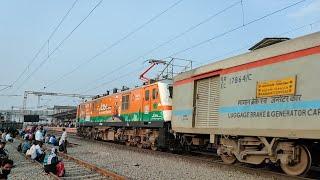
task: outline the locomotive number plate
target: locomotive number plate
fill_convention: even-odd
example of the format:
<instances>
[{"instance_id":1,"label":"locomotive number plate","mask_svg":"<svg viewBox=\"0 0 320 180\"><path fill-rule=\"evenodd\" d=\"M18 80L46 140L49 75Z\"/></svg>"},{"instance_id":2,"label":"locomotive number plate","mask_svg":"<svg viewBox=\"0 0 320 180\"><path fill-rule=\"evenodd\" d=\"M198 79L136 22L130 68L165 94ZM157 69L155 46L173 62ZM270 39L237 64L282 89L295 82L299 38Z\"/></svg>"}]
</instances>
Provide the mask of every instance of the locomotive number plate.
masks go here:
<instances>
[{"instance_id":1,"label":"locomotive number plate","mask_svg":"<svg viewBox=\"0 0 320 180\"><path fill-rule=\"evenodd\" d=\"M288 77L290 78L286 78L277 80L272 80L259 82L257 83L256 94L257 98L264 97L268 97L286 95L294 95L296 90L296 77Z\"/></svg>"}]
</instances>

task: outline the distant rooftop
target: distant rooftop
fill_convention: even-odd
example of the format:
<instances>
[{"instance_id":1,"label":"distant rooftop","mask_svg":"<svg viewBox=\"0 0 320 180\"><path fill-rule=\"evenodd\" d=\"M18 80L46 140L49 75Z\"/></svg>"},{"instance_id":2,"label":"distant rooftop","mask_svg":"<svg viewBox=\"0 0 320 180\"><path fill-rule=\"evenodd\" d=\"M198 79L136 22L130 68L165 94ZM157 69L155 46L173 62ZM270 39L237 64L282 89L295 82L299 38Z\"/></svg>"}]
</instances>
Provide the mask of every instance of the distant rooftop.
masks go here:
<instances>
[{"instance_id":1,"label":"distant rooftop","mask_svg":"<svg viewBox=\"0 0 320 180\"><path fill-rule=\"evenodd\" d=\"M265 38L263 39L259 42L250 48L248 49L251 51L252 51L262 48L275 44L281 42L286 41L291 39L289 38L281 38L273 37L271 38Z\"/></svg>"},{"instance_id":2,"label":"distant rooftop","mask_svg":"<svg viewBox=\"0 0 320 180\"><path fill-rule=\"evenodd\" d=\"M78 107L74 106L60 106L56 105L52 108L55 109L75 109Z\"/></svg>"}]
</instances>

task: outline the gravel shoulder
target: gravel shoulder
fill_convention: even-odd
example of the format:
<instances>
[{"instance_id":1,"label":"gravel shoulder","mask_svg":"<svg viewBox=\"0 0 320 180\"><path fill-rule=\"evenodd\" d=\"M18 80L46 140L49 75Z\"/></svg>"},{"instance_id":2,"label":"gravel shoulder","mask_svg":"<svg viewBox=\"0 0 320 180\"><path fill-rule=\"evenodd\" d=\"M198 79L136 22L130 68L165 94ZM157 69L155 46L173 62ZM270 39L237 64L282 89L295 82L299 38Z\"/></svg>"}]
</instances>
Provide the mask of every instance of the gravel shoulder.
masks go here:
<instances>
[{"instance_id":1,"label":"gravel shoulder","mask_svg":"<svg viewBox=\"0 0 320 180\"><path fill-rule=\"evenodd\" d=\"M17 147L19 143L16 139L13 143L7 143L5 148L6 148L9 153L9 158L13 160L14 162L14 167L8 177L8 179L19 180L31 180L29 179L36 180L46 180L55 179L49 175L46 175L46 174L43 169L43 166L40 165L36 163L26 159L23 155L16 150Z\"/></svg>"},{"instance_id":2,"label":"gravel shoulder","mask_svg":"<svg viewBox=\"0 0 320 180\"><path fill-rule=\"evenodd\" d=\"M223 180L234 179L274 179L262 177L257 174L251 174L236 170L232 168L228 169L223 167L216 166L205 162L201 163L180 157L176 157L172 155L168 154L168 156L158 154L150 152L150 153L131 150L124 146L114 145L107 143L94 142L81 140L77 138L70 137L69 141L73 143L79 144L79 145L68 149L68 154L103 168L106 168L115 172L118 174L123 175L131 179L198 179L205 180L219 179Z\"/></svg>"}]
</instances>

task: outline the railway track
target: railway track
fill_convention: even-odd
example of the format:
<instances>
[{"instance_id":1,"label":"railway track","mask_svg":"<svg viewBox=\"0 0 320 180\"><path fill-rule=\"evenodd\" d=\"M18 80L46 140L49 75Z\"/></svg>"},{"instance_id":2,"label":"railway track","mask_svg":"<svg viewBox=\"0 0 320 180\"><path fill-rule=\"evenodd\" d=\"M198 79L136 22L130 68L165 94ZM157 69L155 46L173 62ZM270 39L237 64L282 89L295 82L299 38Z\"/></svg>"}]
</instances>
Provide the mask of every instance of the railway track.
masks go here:
<instances>
[{"instance_id":1,"label":"railway track","mask_svg":"<svg viewBox=\"0 0 320 180\"><path fill-rule=\"evenodd\" d=\"M65 168L65 174L63 177L59 177L51 173L50 174L54 179L61 180L63 179L70 180L88 179L93 180L109 180L107 179L121 180L128 179L125 177L117 174L106 169L104 169L100 168L95 165L76 158L70 155L60 152L56 155L60 158L58 159L63 161ZM50 149L55 146L45 144L44 147L45 149L50 151ZM42 166L42 164L36 161L35 162ZM21 143L21 139L19 139L20 141ZM77 144L72 144L75 145Z\"/></svg>"},{"instance_id":2,"label":"railway track","mask_svg":"<svg viewBox=\"0 0 320 180\"><path fill-rule=\"evenodd\" d=\"M162 156L172 156L190 160L199 163L206 163L209 165L230 169L230 168L236 170L251 174L257 174L263 177L270 177L274 179L293 179L302 180L320 179L320 171L316 168L312 168L311 172L309 173L307 177L293 176L288 175L283 173L280 169L276 167L272 167L264 166L264 167L241 163L237 163L232 165L224 164L218 155L210 154L189 153L183 154L175 154L167 152L158 151L154 151L146 149L142 149L135 147L109 142L101 141L95 141L77 136L74 134L68 134L69 138L74 138L78 140L85 141L95 142L118 147L119 148L125 148L130 150L135 151L152 154L156 154ZM55 132L56 135L61 135L61 132Z\"/></svg>"},{"instance_id":3,"label":"railway track","mask_svg":"<svg viewBox=\"0 0 320 180\"><path fill-rule=\"evenodd\" d=\"M65 165L66 173L64 177L61 177L61 179L90 179L95 180L110 179L121 180L126 179L125 177L117 174L108 170L100 168L94 165L84 161L76 158L67 154L62 153L58 153L58 156L64 160Z\"/></svg>"}]
</instances>

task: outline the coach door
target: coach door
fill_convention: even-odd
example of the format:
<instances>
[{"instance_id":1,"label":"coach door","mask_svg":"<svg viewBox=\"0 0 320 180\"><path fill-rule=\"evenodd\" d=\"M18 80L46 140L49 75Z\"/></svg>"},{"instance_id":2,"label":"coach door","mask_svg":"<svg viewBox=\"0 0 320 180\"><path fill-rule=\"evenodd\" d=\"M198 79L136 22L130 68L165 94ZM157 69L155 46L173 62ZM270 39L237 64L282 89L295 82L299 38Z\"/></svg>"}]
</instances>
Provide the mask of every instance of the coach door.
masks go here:
<instances>
[{"instance_id":1,"label":"coach door","mask_svg":"<svg viewBox=\"0 0 320 180\"><path fill-rule=\"evenodd\" d=\"M212 77L204 79L198 80L196 83L195 106L196 104L194 126L198 128L207 128L214 127L218 126L218 122L219 102L219 76L214 76L216 77Z\"/></svg>"}]
</instances>

